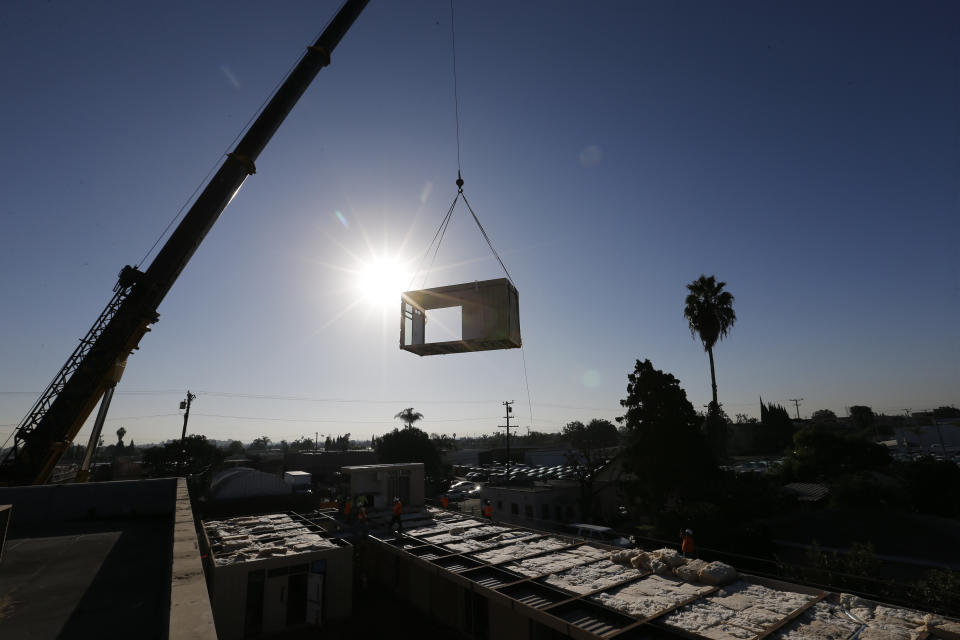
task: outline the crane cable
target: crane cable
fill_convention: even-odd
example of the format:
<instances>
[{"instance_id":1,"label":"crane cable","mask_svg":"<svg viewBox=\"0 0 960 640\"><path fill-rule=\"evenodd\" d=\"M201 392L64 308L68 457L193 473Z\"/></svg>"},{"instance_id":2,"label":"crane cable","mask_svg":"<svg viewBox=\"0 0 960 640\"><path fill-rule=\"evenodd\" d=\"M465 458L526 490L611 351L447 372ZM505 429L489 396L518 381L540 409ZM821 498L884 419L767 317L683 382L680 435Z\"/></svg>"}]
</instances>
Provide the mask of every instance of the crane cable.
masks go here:
<instances>
[{"instance_id":1,"label":"crane cable","mask_svg":"<svg viewBox=\"0 0 960 640\"><path fill-rule=\"evenodd\" d=\"M425 287L427 277L433 269L441 244L451 220L458 200L462 198L464 203L478 227L485 241L506 275L509 282L516 288L516 284L499 254L494 247L490 238L472 207L463 191L464 181L462 177L462 162L457 73L456 54L454 0L450 0L451 26L451 49L455 114L458 176L456 182L458 190L438 228L422 257L417 269L414 273L407 288L409 290L423 266L423 262L433 248L433 255L429 267L423 274L421 288ZM524 348L521 343L521 351L524 379L530 415L530 426L534 423L531 395Z\"/></svg>"},{"instance_id":2,"label":"crane cable","mask_svg":"<svg viewBox=\"0 0 960 640\"><path fill-rule=\"evenodd\" d=\"M442 241L450 222L458 200L462 198L472 217L489 247L512 285L517 286L513 279L474 210L463 192L462 163L459 108L458 85L457 78L454 10L454 1L450 0L451 24L451 44L456 132L456 139L458 176L456 182L458 191L426 250L417 269L414 273L407 288L409 290L423 266L423 262L433 248L433 257L430 262L430 266L424 273L421 288L425 287L427 277L432 270Z\"/></svg>"}]
</instances>

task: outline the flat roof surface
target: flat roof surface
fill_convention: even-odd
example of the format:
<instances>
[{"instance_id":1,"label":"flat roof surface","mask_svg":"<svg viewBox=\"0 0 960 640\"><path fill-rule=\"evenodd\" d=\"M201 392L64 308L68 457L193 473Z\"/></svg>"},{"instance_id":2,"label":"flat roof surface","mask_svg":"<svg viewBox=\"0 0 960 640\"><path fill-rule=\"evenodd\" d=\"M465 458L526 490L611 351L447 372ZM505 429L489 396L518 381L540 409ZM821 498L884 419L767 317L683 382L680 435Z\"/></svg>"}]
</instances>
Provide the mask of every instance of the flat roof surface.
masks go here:
<instances>
[{"instance_id":1,"label":"flat roof surface","mask_svg":"<svg viewBox=\"0 0 960 640\"><path fill-rule=\"evenodd\" d=\"M41 535L8 539L4 559L0 567L0 638L108 638L115 637L166 638L170 607L172 516L156 516L58 526Z\"/></svg>"},{"instance_id":2,"label":"flat roof surface","mask_svg":"<svg viewBox=\"0 0 960 640\"><path fill-rule=\"evenodd\" d=\"M474 520L452 512L429 509L420 520L410 522L405 536L373 536L380 544L436 572L445 571L450 580L484 593L492 601L499 601L524 615L563 632L568 624L578 628L581 636L602 638L629 637L638 632L713 640L850 640L858 635L874 638L916 637L924 628L957 625L943 617L756 576L731 574L718 586L716 577L733 568L684 559L671 549L648 552L663 559L656 572L647 567L634 568L629 562L629 554L640 550L619 550L599 543L494 522Z\"/></svg>"},{"instance_id":3,"label":"flat roof surface","mask_svg":"<svg viewBox=\"0 0 960 640\"><path fill-rule=\"evenodd\" d=\"M293 556L325 549L339 548L337 544L325 538L307 520L285 513L277 513L254 516L245 516L220 520L209 520L203 522L216 566L261 560L274 557Z\"/></svg>"}]
</instances>

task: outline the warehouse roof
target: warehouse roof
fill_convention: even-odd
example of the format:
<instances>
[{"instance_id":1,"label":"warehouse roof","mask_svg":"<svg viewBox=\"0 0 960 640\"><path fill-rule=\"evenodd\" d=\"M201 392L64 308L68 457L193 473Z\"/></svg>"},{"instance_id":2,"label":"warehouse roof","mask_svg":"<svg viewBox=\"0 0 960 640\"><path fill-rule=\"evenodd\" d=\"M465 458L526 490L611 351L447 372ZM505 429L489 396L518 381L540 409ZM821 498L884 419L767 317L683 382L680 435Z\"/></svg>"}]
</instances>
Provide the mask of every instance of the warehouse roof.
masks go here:
<instances>
[{"instance_id":1,"label":"warehouse roof","mask_svg":"<svg viewBox=\"0 0 960 640\"><path fill-rule=\"evenodd\" d=\"M637 569L629 563L632 553L561 535L474 520L449 511L429 510L429 518L411 523L406 535L373 537L380 545L454 581L472 588L547 626L585 638L632 637L636 635L673 635L711 640L844 640L857 636L874 640L916 640L922 631L952 628L956 634L960 625L937 616L760 577L737 574L724 564L682 560L673 550L653 551Z\"/></svg>"}]
</instances>

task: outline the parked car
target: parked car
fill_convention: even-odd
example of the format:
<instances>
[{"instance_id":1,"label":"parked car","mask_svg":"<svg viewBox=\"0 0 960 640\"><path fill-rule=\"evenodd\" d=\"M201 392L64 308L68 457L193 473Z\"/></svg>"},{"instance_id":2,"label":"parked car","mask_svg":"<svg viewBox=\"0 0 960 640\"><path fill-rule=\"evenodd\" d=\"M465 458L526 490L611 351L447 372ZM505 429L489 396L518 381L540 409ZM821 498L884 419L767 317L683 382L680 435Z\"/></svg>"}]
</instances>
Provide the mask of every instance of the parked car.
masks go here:
<instances>
[{"instance_id":1,"label":"parked car","mask_svg":"<svg viewBox=\"0 0 960 640\"><path fill-rule=\"evenodd\" d=\"M597 525L579 523L567 524L567 529L575 536L591 540L595 540L604 544L625 548L631 548L633 545L630 539L608 527Z\"/></svg>"},{"instance_id":2,"label":"parked car","mask_svg":"<svg viewBox=\"0 0 960 640\"><path fill-rule=\"evenodd\" d=\"M449 490L454 491L460 490L461 491L468 491L476 486L474 481L467 480L456 482L450 485Z\"/></svg>"}]
</instances>

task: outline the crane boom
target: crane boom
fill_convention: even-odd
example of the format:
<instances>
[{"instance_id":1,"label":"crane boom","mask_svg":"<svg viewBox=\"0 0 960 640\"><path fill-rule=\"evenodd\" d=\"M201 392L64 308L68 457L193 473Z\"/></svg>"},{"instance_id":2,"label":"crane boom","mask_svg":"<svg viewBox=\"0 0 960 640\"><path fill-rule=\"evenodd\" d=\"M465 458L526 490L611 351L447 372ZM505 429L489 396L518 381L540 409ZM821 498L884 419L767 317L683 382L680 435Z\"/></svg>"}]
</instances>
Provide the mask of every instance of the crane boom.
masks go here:
<instances>
[{"instance_id":1,"label":"crane boom","mask_svg":"<svg viewBox=\"0 0 960 640\"><path fill-rule=\"evenodd\" d=\"M14 433L14 445L0 465L0 484L41 484L45 482L107 388L115 384L129 354L138 347L140 340L158 318L158 307L210 229L249 175L255 173L255 161L321 68L329 64L332 52L367 4L369 0L348 0L314 43L310 46L232 152L227 157L144 273L128 265L121 271L114 296L86 336Z\"/></svg>"}]
</instances>

